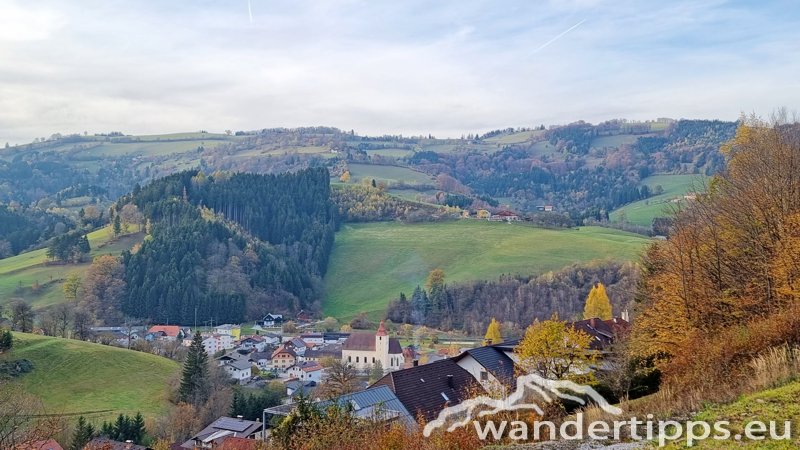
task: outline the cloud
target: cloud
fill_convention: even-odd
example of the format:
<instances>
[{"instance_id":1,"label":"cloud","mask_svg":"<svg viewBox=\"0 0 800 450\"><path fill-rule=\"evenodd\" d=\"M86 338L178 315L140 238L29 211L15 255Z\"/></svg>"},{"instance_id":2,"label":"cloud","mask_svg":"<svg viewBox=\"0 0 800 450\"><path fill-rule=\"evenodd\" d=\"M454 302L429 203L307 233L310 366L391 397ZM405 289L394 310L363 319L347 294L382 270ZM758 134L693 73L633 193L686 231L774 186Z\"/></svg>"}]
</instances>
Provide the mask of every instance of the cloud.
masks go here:
<instances>
[{"instance_id":1,"label":"cloud","mask_svg":"<svg viewBox=\"0 0 800 450\"><path fill-rule=\"evenodd\" d=\"M452 136L504 127L602 120L618 117L637 119L671 117L735 119L741 110L765 113L779 105L797 106L800 95L794 75L800 67L800 27L791 2L661 2L580 0L535 3L517 1L403 2L332 1L308 2L251 0L253 23L249 18L247 1L133 2L44 0L33 7L22 1L3 2L0 12L0 142L25 142L51 133L122 131L128 133L155 133L194 130L252 129L277 126L332 125L366 134L395 133ZM584 23L526 59L531 52L585 18Z\"/></svg>"}]
</instances>

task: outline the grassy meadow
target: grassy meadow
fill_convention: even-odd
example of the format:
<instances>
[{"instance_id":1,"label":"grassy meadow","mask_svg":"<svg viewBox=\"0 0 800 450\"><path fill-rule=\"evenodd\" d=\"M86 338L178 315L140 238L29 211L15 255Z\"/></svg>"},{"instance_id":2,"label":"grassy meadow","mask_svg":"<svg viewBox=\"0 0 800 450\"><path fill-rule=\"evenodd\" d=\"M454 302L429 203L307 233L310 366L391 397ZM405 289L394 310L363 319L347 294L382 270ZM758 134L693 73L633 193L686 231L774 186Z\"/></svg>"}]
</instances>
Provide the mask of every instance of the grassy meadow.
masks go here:
<instances>
[{"instance_id":1,"label":"grassy meadow","mask_svg":"<svg viewBox=\"0 0 800 450\"><path fill-rule=\"evenodd\" d=\"M47 264L46 249L37 250L0 260L0 301L6 301L11 298L17 297L25 299L35 307L43 307L59 303L63 301L62 283L72 271L82 276L86 269L91 264L91 258L105 254L120 255L122 251L131 249L134 245L141 242L145 236L143 232L132 233L122 236L116 240L110 241L110 228L106 227L87 234L91 248L90 258L85 262L78 264ZM34 282L38 282L40 286L39 292L35 292L31 287Z\"/></svg>"},{"instance_id":2,"label":"grassy meadow","mask_svg":"<svg viewBox=\"0 0 800 450\"><path fill-rule=\"evenodd\" d=\"M168 406L166 388L168 380L178 371L178 364L172 360L146 353L75 340L20 333L14 333L14 348L6 357L13 359L29 359L34 365L33 372L23 375L19 380L27 392L40 397L50 414L57 414L102 411L86 415L95 420L110 419L121 413L132 414L139 412L149 418L165 412Z\"/></svg>"},{"instance_id":3,"label":"grassy meadow","mask_svg":"<svg viewBox=\"0 0 800 450\"><path fill-rule=\"evenodd\" d=\"M492 137L482 140L487 143L498 144L512 144L524 142L529 140L533 137L544 133L544 130L535 130L531 131L527 131L509 134L503 134Z\"/></svg>"},{"instance_id":4,"label":"grassy meadow","mask_svg":"<svg viewBox=\"0 0 800 450\"><path fill-rule=\"evenodd\" d=\"M430 175L404 167L382 165L360 164L349 164L351 179L351 183L358 182L365 177L370 177L378 181L388 182L390 186L398 181L402 181L408 184L432 184L436 181Z\"/></svg>"},{"instance_id":5,"label":"grassy meadow","mask_svg":"<svg viewBox=\"0 0 800 450\"><path fill-rule=\"evenodd\" d=\"M683 202L683 195L696 189L701 191L703 181L707 177L699 175L655 175L646 178L640 182L640 185L647 185L652 190L657 185L661 185L664 191L661 195L653 196L648 199L635 202L624 206L610 213L609 217L611 221L619 221L619 210L624 210L628 223L651 226L653 218L663 216L671 205L670 200L676 198Z\"/></svg>"},{"instance_id":6,"label":"grassy meadow","mask_svg":"<svg viewBox=\"0 0 800 450\"><path fill-rule=\"evenodd\" d=\"M500 275L513 273L538 274L560 269L575 262L582 262L609 257L620 260L635 259L649 238L606 228L592 227L559 231L534 228L523 224L498 223L479 220L461 220L454 222L407 224L398 222L359 224L345 224L337 234L325 282L326 295L323 305L325 315L347 320L361 311L366 311L374 318L381 315L389 301L404 291L408 296L418 284L423 286L431 269L440 268L446 272L448 282L476 279L497 279Z\"/></svg>"}]
</instances>

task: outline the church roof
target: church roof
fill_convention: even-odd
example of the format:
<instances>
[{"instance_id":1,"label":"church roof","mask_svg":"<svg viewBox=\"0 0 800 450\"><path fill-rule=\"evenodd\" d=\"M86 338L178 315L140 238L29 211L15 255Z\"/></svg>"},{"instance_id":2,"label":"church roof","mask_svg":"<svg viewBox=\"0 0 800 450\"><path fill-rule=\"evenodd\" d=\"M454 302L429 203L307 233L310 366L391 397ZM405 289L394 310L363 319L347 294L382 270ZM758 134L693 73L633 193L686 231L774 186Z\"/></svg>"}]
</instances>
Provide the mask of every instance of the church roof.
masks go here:
<instances>
[{"instance_id":1,"label":"church roof","mask_svg":"<svg viewBox=\"0 0 800 450\"><path fill-rule=\"evenodd\" d=\"M376 333L353 333L343 342L343 350L366 351L375 351ZM389 338L389 354L402 354L402 348L397 338Z\"/></svg>"}]
</instances>

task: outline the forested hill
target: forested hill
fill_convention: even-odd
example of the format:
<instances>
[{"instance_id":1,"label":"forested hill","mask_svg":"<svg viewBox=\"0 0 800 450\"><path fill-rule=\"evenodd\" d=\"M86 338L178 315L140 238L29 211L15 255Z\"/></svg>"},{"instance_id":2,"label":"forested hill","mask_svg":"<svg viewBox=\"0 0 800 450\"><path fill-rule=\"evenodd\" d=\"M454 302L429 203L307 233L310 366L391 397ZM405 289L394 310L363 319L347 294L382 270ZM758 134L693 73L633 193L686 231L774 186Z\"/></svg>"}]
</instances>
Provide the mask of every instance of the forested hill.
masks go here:
<instances>
[{"instance_id":1,"label":"forested hill","mask_svg":"<svg viewBox=\"0 0 800 450\"><path fill-rule=\"evenodd\" d=\"M317 309L322 294L321 279L326 270L337 224L337 211L329 197L329 175L326 169L309 169L280 175L262 175L219 172L207 177L200 171L181 172L155 181L143 188L136 187L132 196L121 198L118 204L134 203L150 222L150 236L135 253L125 253L123 260L128 299L122 307L124 314L170 323L192 323L196 308L199 321L213 318L215 322L239 322L257 317L267 310Z\"/></svg>"}]
</instances>

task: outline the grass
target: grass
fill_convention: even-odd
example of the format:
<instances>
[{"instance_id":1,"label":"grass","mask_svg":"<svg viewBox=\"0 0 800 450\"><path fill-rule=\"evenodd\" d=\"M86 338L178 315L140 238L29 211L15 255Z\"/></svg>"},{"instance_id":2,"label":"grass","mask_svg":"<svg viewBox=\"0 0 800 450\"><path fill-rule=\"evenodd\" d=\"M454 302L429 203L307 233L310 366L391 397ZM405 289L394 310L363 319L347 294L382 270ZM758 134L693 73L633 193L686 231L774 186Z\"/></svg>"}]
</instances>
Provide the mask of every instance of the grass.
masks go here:
<instances>
[{"instance_id":1,"label":"grass","mask_svg":"<svg viewBox=\"0 0 800 450\"><path fill-rule=\"evenodd\" d=\"M579 230L556 231L533 228L523 224L494 223L476 220L420 224L404 224L400 222L344 225L337 235L325 281L326 296L323 305L324 315L346 320L363 310L374 318L382 315L387 303L404 291L408 296L418 284L423 286L431 269L440 268L446 272L448 282L481 279L497 279L500 275L516 273L536 274L559 269L576 262L610 257L621 260L634 259L649 239L642 236L605 228L584 227Z\"/></svg>"},{"instance_id":2,"label":"grass","mask_svg":"<svg viewBox=\"0 0 800 450\"><path fill-rule=\"evenodd\" d=\"M632 144L637 142L638 137L643 135L611 135L609 136L604 136L596 138L591 141L590 147L595 148L611 147L615 148L619 148L623 144Z\"/></svg>"},{"instance_id":3,"label":"grass","mask_svg":"<svg viewBox=\"0 0 800 450\"><path fill-rule=\"evenodd\" d=\"M0 260L0 299L6 301L11 298L18 297L25 299L35 307L43 307L59 303L63 301L62 283L71 272L77 272L81 277L90 264L91 260L78 264L55 264L47 265L46 249L41 249ZM109 228L107 227L87 234L92 249L90 254L91 258L106 254L117 256L142 241L144 237L144 233L133 233L122 236L113 242L109 242ZM40 285L39 292L34 292L31 287L36 280ZM23 288L19 293L20 282Z\"/></svg>"},{"instance_id":4,"label":"grass","mask_svg":"<svg viewBox=\"0 0 800 450\"><path fill-rule=\"evenodd\" d=\"M410 151L412 150L397 148L390 148L386 149L366 150L366 153L370 156L376 155L390 157L394 157L398 158L407 156L414 152Z\"/></svg>"},{"instance_id":5,"label":"grass","mask_svg":"<svg viewBox=\"0 0 800 450\"><path fill-rule=\"evenodd\" d=\"M93 415L94 420L110 419L121 413L132 414L140 412L148 418L164 413L168 406L166 388L168 380L178 369L178 364L171 360L150 354L74 340L19 333L14 333L14 348L8 357L14 359L26 358L34 364L34 371L21 377L19 381L28 393L39 396L50 414L59 414L111 410Z\"/></svg>"},{"instance_id":6,"label":"grass","mask_svg":"<svg viewBox=\"0 0 800 450\"><path fill-rule=\"evenodd\" d=\"M527 131L509 134L504 134L484 139L484 142L488 143L497 144L511 144L524 142L529 140L533 137L544 133L544 130L536 130L532 131Z\"/></svg>"},{"instance_id":7,"label":"grass","mask_svg":"<svg viewBox=\"0 0 800 450\"><path fill-rule=\"evenodd\" d=\"M652 191L656 185L661 185L664 191L661 195L653 196L648 199L631 203L611 212L609 216L611 221L619 221L619 210L624 210L628 223L650 226L654 218L663 216L670 203L670 199L677 198L683 201L683 195L693 190L693 186L701 190L702 180L706 177L699 175L655 175L641 180L640 185L647 185Z\"/></svg>"},{"instance_id":8,"label":"grass","mask_svg":"<svg viewBox=\"0 0 800 450\"><path fill-rule=\"evenodd\" d=\"M430 175L407 168L403 167L393 166L362 164L349 164L351 179L351 183L358 182L363 178L367 176L371 177L378 181L388 182L390 186L394 183L402 181L408 184L432 184L436 181Z\"/></svg>"}]
</instances>

